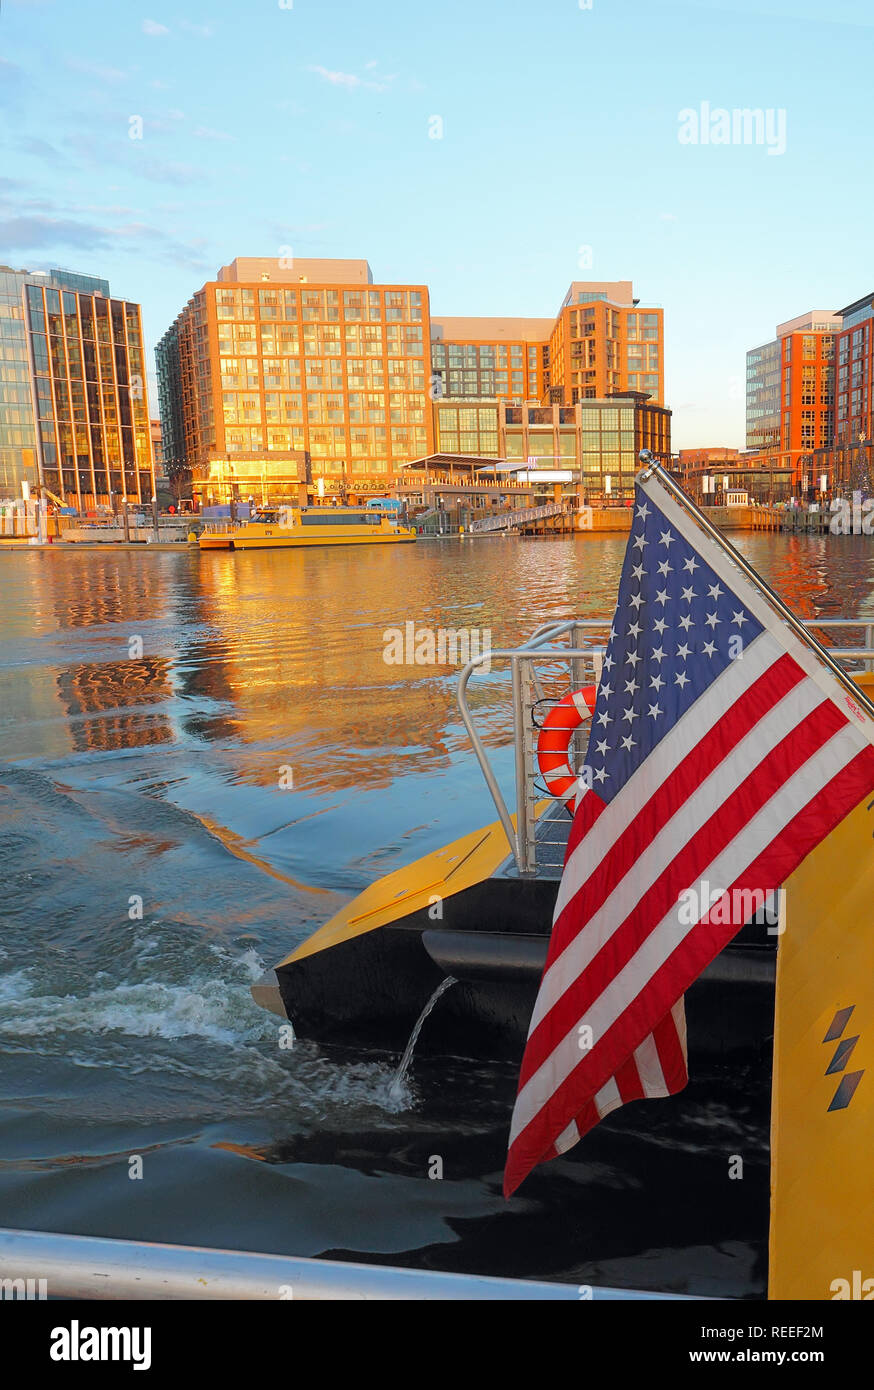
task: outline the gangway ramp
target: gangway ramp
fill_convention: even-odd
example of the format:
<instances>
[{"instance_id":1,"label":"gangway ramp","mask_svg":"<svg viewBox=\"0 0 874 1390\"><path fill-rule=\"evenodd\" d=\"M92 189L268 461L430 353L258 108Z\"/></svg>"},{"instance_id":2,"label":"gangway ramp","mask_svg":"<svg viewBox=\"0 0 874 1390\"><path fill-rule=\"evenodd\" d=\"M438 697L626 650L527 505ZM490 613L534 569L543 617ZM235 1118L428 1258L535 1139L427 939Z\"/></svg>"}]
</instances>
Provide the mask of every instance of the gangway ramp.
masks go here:
<instances>
[{"instance_id":1,"label":"gangway ramp","mask_svg":"<svg viewBox=\"0 0 874 1390\"><path fill-rule=\"evenodd\" d=\"M480 534L493 531L513 529L531 522L561 514L572 509L568 501L562 501L524 508L518 508L472 522L469 529L471 534Z\"/></svg>"}]
</instances>

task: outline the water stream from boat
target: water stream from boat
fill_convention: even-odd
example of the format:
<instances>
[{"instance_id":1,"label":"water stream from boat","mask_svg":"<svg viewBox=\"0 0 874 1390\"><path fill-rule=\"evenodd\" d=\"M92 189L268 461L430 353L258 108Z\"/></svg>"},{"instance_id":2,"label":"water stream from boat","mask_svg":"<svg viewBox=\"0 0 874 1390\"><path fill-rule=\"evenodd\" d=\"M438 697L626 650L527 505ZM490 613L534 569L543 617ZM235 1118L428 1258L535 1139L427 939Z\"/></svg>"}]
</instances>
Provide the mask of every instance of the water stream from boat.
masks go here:
<instances>
[{"instance_id":1,"label":"water stream from boat","mask_svg":"<svg viewBox=\"0 0 874 1390\"><path fill-rule=\"evenodd\" d=\"M410 1068L416 1044L425 1021L442 995L457 981L455 977L447 976L442 980L429 999L419 1016L413 1029L397 1071L389 1089L389 1098L396 1100L402 1097L404 1083Z\"/></svg>"}]
</instances>

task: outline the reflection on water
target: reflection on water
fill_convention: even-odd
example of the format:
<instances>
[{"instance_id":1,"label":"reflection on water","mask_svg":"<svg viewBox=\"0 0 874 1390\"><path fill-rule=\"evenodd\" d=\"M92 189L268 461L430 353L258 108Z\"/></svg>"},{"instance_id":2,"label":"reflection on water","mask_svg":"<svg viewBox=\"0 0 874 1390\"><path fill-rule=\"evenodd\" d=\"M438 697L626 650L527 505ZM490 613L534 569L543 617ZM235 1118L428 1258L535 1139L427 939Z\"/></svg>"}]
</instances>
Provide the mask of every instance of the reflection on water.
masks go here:
<instances>
[{"instance_id":1,"label":"reflection on water","mask_svg":"<svg viewBox=\"0 0 874 1390\"><path fill-rule=\"evenodd\" d=\"M340 1250L498 1273L592 1273L573 1237L587 1227L580 1171L557 1165L508 1216L497 1191L514 1078L499 1069L424 1065L412 1082L412 1106L391 1102L395 1058L337 1055L299 1043L289 1053L278 1046L277 1020L253 1006L247 988L255 976L370 880L495 817L454 706L455 671L384 663L384 630L405 625L489 629L493 647L512 645L549 618L610 616L624 550L623 537L545 541L493 538L375 549L233 554L21 551L0 556L0 874L0 1224L312 1253ZM804 617L874 615L874 546L867 537L739 536L741 550ZM471 702L508 791L511 783L505 686L497 666L471 683ZM698 1271L719 1267L724 1287L743 1293L756 1283L754 1243L699 1256ZM129 1153L145 1154L146 1201L126 1177ZM442 1152L449 1181L427 1182L428 1156ZM635 1162L614 1180L618 1191L635 1189ZM718 1134L725 1117L714 1113L706 1123ZM506 1233L524 1221L523 1243Z\"/></svg>"},{"instance_id":2,"label":"reflection on water","mask_svg":"<svg viewBox=\"0 0 874 1390\"><path fill-rule=\"evenodd\" d=\"M388 787L408 775L448 770L460 750L452 671L446 667L401 667L384 662L385 631L411 620L421 626L489 629L493 646L513 644L547 618L609 614L622 561L623 538L582 537L574 540L526 541L498 538L407 547L246 554L28 553L4 557L3 653L0 662L0 755L16 759L92 751L128 751L160 743L201 751L222 743L236 749L240 779L273 788L285 753L293 759L295 788L326 793ZM802 617L871 614L873 550L867 537L741 535L738 546ZM481 677L473 682L472 696L492 738L502 739L507 727L501 684ZM131 642L142 642L142 659L131 659Z\"/></svg>"}]
</instances>

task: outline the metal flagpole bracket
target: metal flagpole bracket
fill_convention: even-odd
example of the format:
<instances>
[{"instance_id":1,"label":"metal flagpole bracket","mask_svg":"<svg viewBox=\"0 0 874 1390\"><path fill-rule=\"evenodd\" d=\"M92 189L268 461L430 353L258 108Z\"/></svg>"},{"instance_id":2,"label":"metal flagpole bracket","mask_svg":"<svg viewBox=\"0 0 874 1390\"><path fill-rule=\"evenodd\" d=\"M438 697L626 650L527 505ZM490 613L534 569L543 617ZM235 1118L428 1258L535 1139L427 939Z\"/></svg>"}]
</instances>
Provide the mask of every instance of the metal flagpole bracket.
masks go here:
<instances>
[{"instance_id":1,"label":"metal flagpole bracket","mask_svg":"<svg viewBox=\"0 0 874 1390\"><path fill-rule=\"evenodd\" d=\"M644 467L638 475L638 480L645 481L655 474L660 467L659 461L653 453L649 449L644 449L639 452L639 461Z\"/></svg>"},{"instance_id":2,"label":"metal flagpole bracket","mask_svg":"<svg viewBox=\"0 0 874 1390\"><path fill-rule=\"evenodd\" d=\"M679 505L692 517L699 526L725 553L805 645L809 647L867 714L874 721L874 703L833 658L829 652L810 632L783 601L681 487L651 451L644 449L639 452L639 461L643 466L635 480L640 483L656 477Z\"/></svg>"}]
</instances>

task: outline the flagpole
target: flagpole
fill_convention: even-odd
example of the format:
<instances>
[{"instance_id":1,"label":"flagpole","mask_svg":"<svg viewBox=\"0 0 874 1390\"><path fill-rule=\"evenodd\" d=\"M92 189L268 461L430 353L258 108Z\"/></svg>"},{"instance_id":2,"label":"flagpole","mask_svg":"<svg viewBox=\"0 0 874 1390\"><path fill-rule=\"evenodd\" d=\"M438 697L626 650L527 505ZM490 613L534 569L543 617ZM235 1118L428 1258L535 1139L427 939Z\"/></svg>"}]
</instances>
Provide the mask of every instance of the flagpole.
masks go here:
<instances>
[{"instance_id":1,"label":"flagpole","mask_svg":"<svg viewBox=\"0 0 874 1390\"><path fill-rule=\"evenodd\" d=\"M831 671L841 684L865 710L869 717L874 719L874 703L833 658L829 652L810 632L733 545L684 491L651 451L644 449L639 453L639 460L644 466L637 476L637 481L645 481L655 475L674 498L721 548L798 636Z\"/></svg>"}]
</instances>

